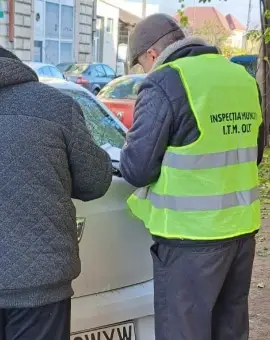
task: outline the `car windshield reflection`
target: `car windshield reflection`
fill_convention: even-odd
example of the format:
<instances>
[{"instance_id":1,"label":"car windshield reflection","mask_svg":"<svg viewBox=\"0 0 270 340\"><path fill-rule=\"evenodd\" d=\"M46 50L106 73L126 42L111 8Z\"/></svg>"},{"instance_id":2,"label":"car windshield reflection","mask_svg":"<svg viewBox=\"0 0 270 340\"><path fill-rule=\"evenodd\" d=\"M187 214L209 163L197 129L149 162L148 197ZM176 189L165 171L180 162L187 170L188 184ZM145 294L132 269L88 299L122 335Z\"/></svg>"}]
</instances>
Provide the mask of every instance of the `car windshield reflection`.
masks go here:
<instances>
[{"instance_id":1,"label":"car windshield reflection","mask_svg":"<svg viewBox=\"0 0 270 340\"><path fill-rule=\"evenodd\" d=\"M86 124L90 131L96 143L100 146L104 145L109 144L113 147L118 148L122 148L125 142L125 132L120 124L114 119L109 114L98 102L86 93L81 91L71 90L62 90L62 91L75 99L79 103L84 115L86 122Z\"/></svg>"}]
</instances>

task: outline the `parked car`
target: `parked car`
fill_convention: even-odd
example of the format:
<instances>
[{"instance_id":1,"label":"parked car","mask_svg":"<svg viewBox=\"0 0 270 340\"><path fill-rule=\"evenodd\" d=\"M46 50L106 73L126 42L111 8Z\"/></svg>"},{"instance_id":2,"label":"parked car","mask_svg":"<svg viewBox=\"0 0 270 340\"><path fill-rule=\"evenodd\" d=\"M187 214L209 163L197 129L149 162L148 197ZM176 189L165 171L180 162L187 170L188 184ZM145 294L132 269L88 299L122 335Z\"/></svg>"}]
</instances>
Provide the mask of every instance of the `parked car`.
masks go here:
<instances>
[{"instance_id":1,"label":"parked car","mask_svg":"<svg viewBox=\"0 0 270 340\"><path fill-rule=\"evenodd\" d=\"M127 207L126 200L134 189L121 176L119 172L119 164L120 150L124 143L127 130L103 104L93 95L82 87L72 83L57 79L44 79L43 82L56 88L74 98L80 105L83 111L86 122L97 144L107 150L111 157L114 169L113 182L108 192L103 198L87 203L75 200L74 202L77 212L77 230L82 266L82 272L78 279L74 281L73 287L75 294L72 300L71 340L84 340L88 339L105 340L154 340L152 265L149 253L151 239L142 223L130 214Z\"/></svg>"},{"instance_id":2,"label":"parked car","mask_svg":"<svg viewBox=\"0 0 270 340\"><path fill-rule=\"evenodd\" d=\"M245 67L248 72L255 78L258 70L258 55L237 55L239 56L234 56L229 60L235 63L239 64Z\"/></svg>"},{"instance_id":3,"label":"parked car","mask_svg":"<svg viewBox=\"0 0 270 340\"><path fill-rule=\"evenodd\" d=\"M94 94L97 95L102 88L109 82L117 77L113 69L111 69L108 65L102 64L74 64L64 73L67 79L86 88L86 89L90 91Z\"/></svg>"},{"instance_id":4,"label":"parked car","mask_svg":"<svg viewBox=\"0 0 270 340\"><path fill-rule=\"evenodd\" d=\"M133 113L139 87L147 75L143 74L135 74L121 77L114 80L104 87L99 93L98 97L116 116L128 129L131 127L133 120Z\"/></svg>"},{"instance_id":5,"label":"parked car","mask_svg":"<svg viewBox=\"0 0 270 340\"><path fill-rule=\"evenodd\" d=\"M61 79L65 79L64 75L61 72L57 67L53 65L40 63L34 62L27 62L26 64L35 71L38 76L38 77L55 78Z\"/></svg>"},{"instance_id":6,"label":"parked car","mask_svg":"<svg viewBox=\"0 0 270 340\"><path fill-rule=\"evenodd\" d=\"M63 73L67 71L74 63L75 62L70 62L68 63L61 63L57 65L56 65L59 70Z\"/></svg>"}]
</instances>

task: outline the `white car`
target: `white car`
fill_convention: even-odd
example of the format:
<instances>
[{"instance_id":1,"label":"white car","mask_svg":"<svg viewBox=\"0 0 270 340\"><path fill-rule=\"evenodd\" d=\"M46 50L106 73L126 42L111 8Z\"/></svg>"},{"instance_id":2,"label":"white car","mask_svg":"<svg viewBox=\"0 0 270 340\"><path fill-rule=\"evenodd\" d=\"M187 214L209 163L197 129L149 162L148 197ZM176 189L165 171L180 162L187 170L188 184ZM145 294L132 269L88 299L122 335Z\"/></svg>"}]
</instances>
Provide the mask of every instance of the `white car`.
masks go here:
<instances>
[{"instance_id":1,"label":"white car","mask_svg":"<svg viewBox=\"0 0 270 340\"><path fill-rule=\"evenodd\" d=\"M120 150L125 140L126 129L102 103L88 91L76 84L57 79L43 79L44 82L71 96L81 105L86 121L97 144L105 148L112 158L114 169L113 182L108 192L103 198L87 203L79 201L74 201L77 211L77 221L78 239L80 243L80 255L82 263L82 272L78 279L74 281L73 287L75 292L72 302L71 340L154 340L154 334L152 264L149 252L151 238L143 224L132 216L127 207L126 200L134 190L121 176L118 169L119 164Z\"/></svg>"},{"instance_id":2,"label":"white car","mask_svg":"<svg viewBox=\"0 0 270 340\"><path fill-rule=\"evenodd\" d=\"M26 65L33 69L39 78L52 78L61 79L61 80L65 79L64 75L61 72L56 66L49 64L40 63L36 62L25 62Z\"/></svg>"}]
</instances>

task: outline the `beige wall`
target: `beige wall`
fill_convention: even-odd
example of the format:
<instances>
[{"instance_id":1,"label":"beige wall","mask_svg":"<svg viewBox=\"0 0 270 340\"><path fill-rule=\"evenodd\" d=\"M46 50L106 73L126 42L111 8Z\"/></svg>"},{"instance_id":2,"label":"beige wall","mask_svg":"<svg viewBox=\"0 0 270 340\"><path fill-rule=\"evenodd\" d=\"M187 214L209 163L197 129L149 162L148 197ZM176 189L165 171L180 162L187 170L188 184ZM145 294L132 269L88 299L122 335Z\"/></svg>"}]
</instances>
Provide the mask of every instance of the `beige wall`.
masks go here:
<instances>
[{"instance_id":1,"label":"beige wall","mask_svg":"<svg viewBox=\"0 0 270 340\"><path fill-rule=\"evenodd\" d=\"M235 29L232 33L232 47L238 48L242 48L243 46L243 41L244 31L236 30Z\"/></svg>"},{"instance_id":2,"label":"beige wall","mask_svg":"<svg viewBox=\"0 0 270 340\"><path fill-rule=\"evenodd\" d=\"M102 47L103 52L102 61L113 69L116 69L117 50L118 42L118 32L119 14L119 10L117 7L109 5L108 3L102 1L98 1L97 10L97 16L104 18L104 35L103 40L103 49ZM113 20L113 31L111 32L107 31L108 22L109 18Z\"/></svg>"},{"instance_id":3,"label":"beige wall","mask_svg":"<svg viewBox=\"0 0 270 340\"><path fill-rule=\"evenodd\" d=\"M75 42L77 47L76 52L76 60L79 62L92 62L92 28L93 20L92 22L93 12L93 0L76 0L75 13L76 13L75 22L77 30L75 30Z\"/></svg>"},{"instance_id":4,"label":"beige wall","mask_svg":"<svg viewBox=\"0 0 270 340\"><path fill-rule=\"evenodd\" d=\"M14 42L9 42L8 35L8 26L9 20L8 7L7 0L2 1L2 7L4 11L4 18L0 18L0 45L6 48L11 50L21 59L26 61L30 61L33 49L33 30L31 29L32 25L32 9L33 5L32 0L15 0L14 35Z\"/></svg>"},{"instance_id":5,"label":"beige wall","mask_svg":"<svg viewBox=\"0 0 270 340\"><path fill-rule=\"evenodd\" d=\"M14 21L15 25L14 30L15 35L14 38L14 42L9 42L8 35L8 27L9 17L7 0L2 0L2 7L4 11L4 18L0 18L0 45L12 51L20 58L24 61L29 61L33 59L34 47L33 49L34 41L34 15L35 7L34 9L35 0L15 0L15 14ZM74 56L76 61L81 62L92 62L92 26L93 4L93 0L74 0L75 8L75 31Z\"/></svg>"}]
</instances>

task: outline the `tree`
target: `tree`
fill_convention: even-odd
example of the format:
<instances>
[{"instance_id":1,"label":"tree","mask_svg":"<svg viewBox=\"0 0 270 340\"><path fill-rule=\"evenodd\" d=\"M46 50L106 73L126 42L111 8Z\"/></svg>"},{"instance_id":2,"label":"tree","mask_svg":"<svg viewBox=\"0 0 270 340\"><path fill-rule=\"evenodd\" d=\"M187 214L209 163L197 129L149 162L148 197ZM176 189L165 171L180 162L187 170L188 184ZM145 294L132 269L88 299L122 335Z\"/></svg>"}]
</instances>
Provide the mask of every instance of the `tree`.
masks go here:
<instances>
[{"instance_id":1,"label":"tree","mask_svg":"<svg viewBox=\"0 0 270 340\"><path fill-rule=\"evenodd\" d=\"M199 27L194 29L190 28L192 34L198 36L202 38L207 42L212 45L214 45L222 49L227 43L227 41L230 35L228 31L222 26L220 24L213 20L214 21L206 21L203 25Z\"/></svg>"},{"instance_id":2,"label":"tree","mask_svg":"<svg viewBox=\"0 0 270 340\"><path fill-rule=\"evenodd\" d=\"M241 48L231 47L233 46L228 45L224 45L221 49L222 53L225 57L229 59L234 56L245 55L247 54L245 50Z\"/></svg>"},{"instance_id":3,"label":"tree","mask_svg":"<svg viewBox=\"0 0 270 340\"><path fill-rule=\"evenodd\" d=\"M248 31L245 37L245 48L248 53L252 54L257 53L258 55L262 41L262 31L257 29L255 29L253 30Z\"/></svg>"}]
</instances>

